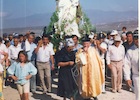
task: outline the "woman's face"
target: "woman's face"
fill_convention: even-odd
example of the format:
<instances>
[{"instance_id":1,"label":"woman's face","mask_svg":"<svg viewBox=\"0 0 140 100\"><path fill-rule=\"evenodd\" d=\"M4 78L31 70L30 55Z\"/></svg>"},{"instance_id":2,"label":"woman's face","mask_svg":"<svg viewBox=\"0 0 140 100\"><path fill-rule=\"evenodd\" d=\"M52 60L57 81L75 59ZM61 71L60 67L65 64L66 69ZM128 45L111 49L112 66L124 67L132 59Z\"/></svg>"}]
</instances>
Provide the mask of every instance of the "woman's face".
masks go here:
<instances>
[{"instance_id":1,"label":"woman's face","mask_svg":"<svg viewBox=\"0 0 140 100\"><path fill-rule=\"evenodd\" d=\"M70 46L68 47L67 48L68 53L69 52L73 51L74 46Z\"/></svg>"},{"instance_id":2,"label":"woman's face","mask_svg":"<svg viewBox=\"0 0 140 100\"><path fill-rule=\"evenodd\" d=\"M25 62L26 58L24 54L21 53L19 56L19 58L21 62Z\"/></svg>"}]
</instances>

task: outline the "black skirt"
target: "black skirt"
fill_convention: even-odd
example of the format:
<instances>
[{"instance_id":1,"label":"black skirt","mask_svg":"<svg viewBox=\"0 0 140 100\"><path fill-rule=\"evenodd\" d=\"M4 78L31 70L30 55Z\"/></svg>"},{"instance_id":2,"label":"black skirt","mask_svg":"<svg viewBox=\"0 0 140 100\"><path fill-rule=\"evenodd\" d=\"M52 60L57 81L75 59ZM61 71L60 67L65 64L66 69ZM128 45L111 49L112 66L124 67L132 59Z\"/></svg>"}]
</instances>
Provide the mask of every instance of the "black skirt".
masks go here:
<instances>
[{"instance_id":1,"label":"black skirt","mask_svg":"<svg viewBox=\"0 0 140 100\"><path fill-rule=\"evenodd\" d=\"M76 94L77 90L78 89L76 84L74 80L72 75L71 70L72 67L62 67L64 68L60 68L59 72L58 81L58 86L57 95L63 97L67 97L68 98L72 97Z\"/></svg>"}]
</instances>

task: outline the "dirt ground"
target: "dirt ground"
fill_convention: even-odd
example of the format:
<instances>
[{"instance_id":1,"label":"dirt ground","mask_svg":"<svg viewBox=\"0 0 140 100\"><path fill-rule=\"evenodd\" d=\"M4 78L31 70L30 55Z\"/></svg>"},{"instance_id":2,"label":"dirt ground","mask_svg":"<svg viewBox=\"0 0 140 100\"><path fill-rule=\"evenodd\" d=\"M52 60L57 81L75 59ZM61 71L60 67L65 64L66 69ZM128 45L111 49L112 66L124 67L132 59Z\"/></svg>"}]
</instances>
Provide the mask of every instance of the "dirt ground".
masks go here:
<instances>
[{"instance_id":1,"label":"dirt ground","mask_svg":"<svg viewBox=\"0 0 140 100\"><path fill-rule=\"evenodd\" d=\"M123 82L123 86L122 93L113 93L109 90L111 90L111 86L110 79L106 79L106 94L100 94L98 97L99 100L135 100L135 94L126 90L126 86ZM38 85L37 88L37 93L35 94L30 93L30 100L62 100L64 99L56 95L57 89L57 85L58 79L56 75L54 78L53 76L52 82L53 80L52 84L53 82L52 87L52 93L44 94L42 94L42 90ZM20 100L18 92L15 85L11 83L7 86L7 88L3 90L5 100ZM84 100L78 95L76 99L77 100ZM67 100L69 100L68 98Z\"/></svg>"}]
</instances>

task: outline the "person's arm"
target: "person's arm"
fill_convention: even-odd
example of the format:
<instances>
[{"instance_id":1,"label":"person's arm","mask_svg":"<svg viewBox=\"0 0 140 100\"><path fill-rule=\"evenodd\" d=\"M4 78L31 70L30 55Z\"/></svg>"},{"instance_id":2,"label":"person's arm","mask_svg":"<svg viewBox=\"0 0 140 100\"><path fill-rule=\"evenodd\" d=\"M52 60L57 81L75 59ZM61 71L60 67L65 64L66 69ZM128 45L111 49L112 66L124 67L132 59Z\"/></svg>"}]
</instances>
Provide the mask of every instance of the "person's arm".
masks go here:
<instances>
[{"instance_id":1,"label":"person's arm","mask_svg":"<svg viewBox=\"0 0 140 100\"><path fill-rule=\"evenodd\" d=\"M106 58L108 68L111 69L110 58L110 46L107 51Z\"/></svg>"},{"instance_id":2,"label":"person's arm","mask_svg":"<svg viewBox=\"0 0 140 100\"><path fill-rule=\"evenodd\" d=\"M61 67L70 66L74 65L74 62L73 61L69 61L67 62L59 62L58 65L59 66Z\"/></svg>"},{"instance_id":3,"label":"person's arm","mask_svg":"<svg viewBox=\"0 0 140 100\"><path fill-rule=\"evenodd\" d=\"M125 56L125 61L124 59L125 62L123 68L124 75L124 79L125 79L128 86L131 87L132 84L130 76L131 76L131 57L130 53L131 55L131 50L128 50Z\"/></svg>"},{"instance_id":4,"label":"person's arm","mask_svg":"<svg viewBox=\"0 0 140 100\"><path fill-rule=\"evenodd\" d=\"M123 66L124 66L125 60L125 49L123 45L121 46L123 46L122 51L123 56L122 54L123 60L122 58L123 62Z\"/></svg>"},{"instance_id":5,"label":"person's arm","mask_svg":"<svg viewBox=\"0 0 140 100\"><path fill-rule=\"evenodd\" d=\"M3 74L3 70L4 72L3 67L0 63L0 76L4 75Z\"/></svg>"},{"instance_id":6,"label":"person's arm","mask_svg":"<svg viewBox=\"0 0 140 100\"><path fill-rule=\"evenodd\" d=\"M31 75L36 75L37 74L37 70L35 66L31 63L28 63L29 69L29 75L26 76L26 80L28 80L33 76Z\"/></svg>"},{"instance_id":7,"label":"person's arm","mask_svg":"<svg viewBox=\"0 0 140 100\"><path fill-rule=\"evenodd\" d=\"M8 59L8 53L7 53L3 51L3 52L0 53L3 55L4 55L4 57L1 61L1 63L7 59Z\"/></svg>"},{"instance_id":8,"label":"person's arm","mask_svg":"<svg viewBox=\"0 0 140 100\"><path fill-rule=\"evenodd\" d=\"M50 57L51 63L51 67L53 71L54 68L54 56L52 54Z\"/></svg>"},{"instance_id":9,"label":"person's arm","mask_svg":"<svg viewBox=\"0 0 140 100\"><path fill-rule=\"evenodd\" d=\"M34 51L37 55L37 53L39 50L39 49L42 45L42 40L38 41L37 49L36 47Z\"/></svg>"},{"instance_id":10,"label":"person's arm","mask_svg":"<svg viewBox=\"0 0 140 100\"><path fill-rule=\"evenodd\" d=\"M97 47L103 54L106 53L107 50L105 49L108 47L104 48L102 47L98 40L96 40Z\"/></svg>"},{"instance_id":11,"label":"person's arm","mask_svg":"<svg viewBox=\"0 0 140 100\"><path fill-rule=\"evenodd\" d=\"M19 80L17 79L19 78L14 75L15 74L16 66L17 63L16 62L12 64L7 70L8 73L11 78L16 81Z\"/></svg>"}]
</instances>

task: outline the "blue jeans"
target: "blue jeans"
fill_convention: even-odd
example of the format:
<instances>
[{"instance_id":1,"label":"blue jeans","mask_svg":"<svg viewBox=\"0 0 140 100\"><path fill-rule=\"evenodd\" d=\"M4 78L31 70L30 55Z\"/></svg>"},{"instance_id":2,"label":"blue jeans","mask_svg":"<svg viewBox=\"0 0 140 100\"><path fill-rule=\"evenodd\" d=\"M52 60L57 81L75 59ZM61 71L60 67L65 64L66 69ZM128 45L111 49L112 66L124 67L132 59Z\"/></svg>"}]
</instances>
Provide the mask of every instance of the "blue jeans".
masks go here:
<instances>
[{"instance_id":1,"label":"blue jeans","mask_svg":"<svg viewBox=\"0 0 140 100\"><path fill-rule=\"evenodd\" d=\"M30 88L31 92L35 92L36 90L36 75L32 75L31 79L30 80ZM31 61L31 62L35 67L35 61Z\"/></svg>"}]
</instances>

